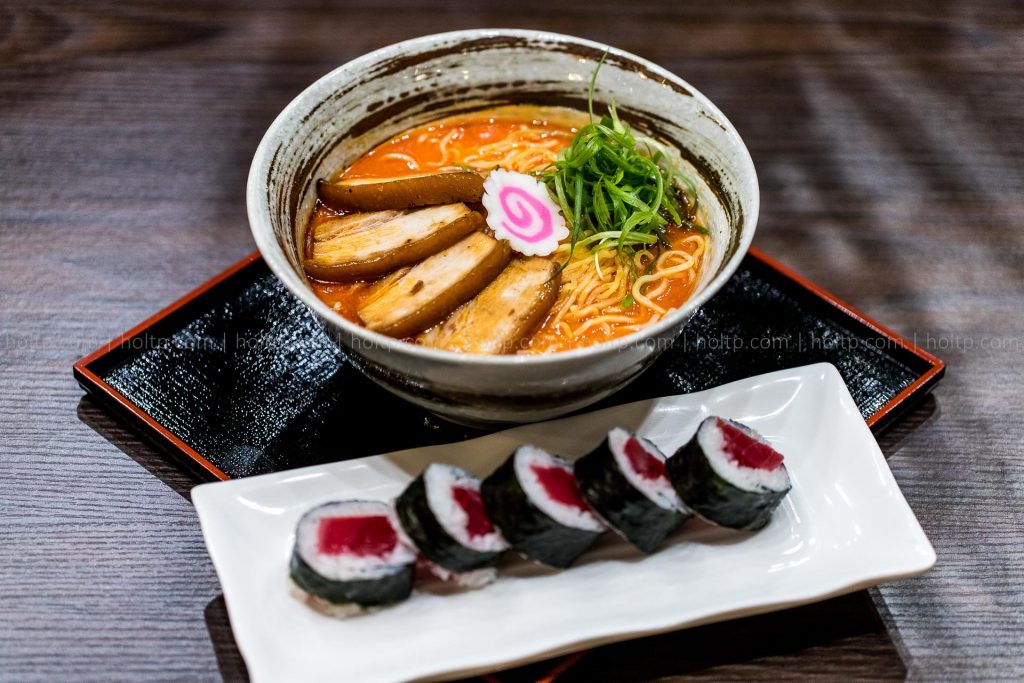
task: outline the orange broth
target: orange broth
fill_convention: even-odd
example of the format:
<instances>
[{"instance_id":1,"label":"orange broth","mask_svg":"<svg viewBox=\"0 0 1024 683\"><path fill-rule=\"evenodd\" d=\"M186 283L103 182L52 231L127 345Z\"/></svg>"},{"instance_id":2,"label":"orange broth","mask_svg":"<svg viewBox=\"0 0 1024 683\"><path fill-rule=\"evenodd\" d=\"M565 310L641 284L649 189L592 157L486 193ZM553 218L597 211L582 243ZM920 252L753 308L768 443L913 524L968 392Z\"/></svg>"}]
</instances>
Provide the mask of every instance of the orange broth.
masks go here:
<instances>
[{"instance_id":1,"label":"orange broth","mask_svg":"<svg viewBox=\"0 0 1024 683\"><path fill-rule=\"evenodd\" d=\"M586 121L586 115L579 112L531 107L514 107L454 117L411 129L377 146L334 177L339 178L384 178L429 171L439 171L460 164L471 155L476 166L488 158L477 154L481 147L505 138L525 124L544 131L545 144L555 152L569 144L577 131L576 125ZM570 350L611 340L635 332L637 327L652 321L653 311L636 303L627 308L616 306L613 315L631 318L629 323L593 327L574 336L567 335L554 318L553 311L522 345L523 352L532 353ZM348 320L361 324L357 311L374 281L342 283L326 282L309 278L312 289L319 298ZM666 310L680 307L692 294L699 280L701 264L697 264L691 277L670 279L665 290L650 299ZM343 214L318 202L307 230L307 244L317 225ZM685 238L698 233L670 225L664 234L675 250ZM526 172L536 169L509 169Z\"/></svg>"}]
</instances>

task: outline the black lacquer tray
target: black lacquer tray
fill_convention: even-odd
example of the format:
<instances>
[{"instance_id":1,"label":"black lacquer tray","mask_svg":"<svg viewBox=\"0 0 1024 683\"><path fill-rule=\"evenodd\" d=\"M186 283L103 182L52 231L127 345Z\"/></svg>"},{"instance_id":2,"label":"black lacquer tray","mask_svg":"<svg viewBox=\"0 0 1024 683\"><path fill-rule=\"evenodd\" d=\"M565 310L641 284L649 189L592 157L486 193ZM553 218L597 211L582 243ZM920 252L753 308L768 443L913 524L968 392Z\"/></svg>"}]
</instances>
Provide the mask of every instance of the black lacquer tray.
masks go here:
<instances>
[{"instance_id":1,"label":"black lacquer tray","mask_svg":"<svg viewBox=\"0 0 1024 683\"><path fill-rule=\"evenodd\" d=\"M276 280L258 254L253 254L153 317L74 364L75 376L84 388L156 444L202 478L234 478L462 439L482 433L450 423L395 397L363 377L326 335L310 312ZM836 365L867 422L876 432L885 428L904 410L928 393L944 372L944 363L753 249L728 284L692 318L679 340L638 380L595 407L695 391L765 372L823 361Z\"/></svg>"}]
</instances>

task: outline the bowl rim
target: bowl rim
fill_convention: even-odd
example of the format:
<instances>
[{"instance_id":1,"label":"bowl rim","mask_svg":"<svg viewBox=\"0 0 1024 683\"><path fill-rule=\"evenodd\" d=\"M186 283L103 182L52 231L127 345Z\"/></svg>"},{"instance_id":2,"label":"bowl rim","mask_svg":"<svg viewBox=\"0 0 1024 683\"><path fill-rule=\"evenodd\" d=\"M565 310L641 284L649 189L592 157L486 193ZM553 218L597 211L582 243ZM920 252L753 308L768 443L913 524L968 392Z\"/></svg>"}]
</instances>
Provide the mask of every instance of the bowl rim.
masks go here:
<instances>
[{"instance_id":1,"label":"bowl rim","mask_svg":"<svg viewBox=\"0 0 1024 683\"><path fill-rule=\"evenodd\" d=\"M750 153L735 127L709 99L685 80L651 61L615 47L568 34L526 29L482 28L430 34L391 44L364 54L337 67L307 86L281 111L268 128L256 149L247 180L246 199L248 220L256 246L274 275L296 296L321 319L339 327L354 338L361 339L372 348L428 360L474 365L503 366L539 365L586 359L642 345L685 320L717 292L735 272L751 245L758 221L760 200L759 183ZM266 193L262 182L283 128L301 112L305 111L312 93L340 75L359 70L397 54L454 40L468 40L491 37L510 37L539 42L570 43L602 51L639 65L689 92L722 126L735 143L740 165L747 167L754 191L744 207L744 223L750 226L743 234L734 252L718 274L699 292L688 299L683 305L655 323L619 338L577 349L539 354L486 355L434 349L377 333L350 321L318 298L310 287L293 271L270 223L269 210L264 211Z\"/></svg>"}]
</instances>

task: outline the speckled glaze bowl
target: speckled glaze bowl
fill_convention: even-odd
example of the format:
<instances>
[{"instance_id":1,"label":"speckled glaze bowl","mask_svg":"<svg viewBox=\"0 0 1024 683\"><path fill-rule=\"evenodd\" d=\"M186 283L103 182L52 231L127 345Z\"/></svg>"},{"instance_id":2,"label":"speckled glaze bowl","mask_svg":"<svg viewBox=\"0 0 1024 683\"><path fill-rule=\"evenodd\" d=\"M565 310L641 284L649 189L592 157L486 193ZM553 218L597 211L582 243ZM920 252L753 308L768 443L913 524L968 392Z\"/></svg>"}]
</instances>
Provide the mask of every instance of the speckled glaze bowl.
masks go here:
<instances>
[{"instance_id":1,"label":"speckled glaze bowl","mask_svg":"<svg viewBox=\"0 0 1024 683\"><path fill-rule=\"evenodd\" d=\"M722 286L735 270L751 242L758 216L759 190L751 157L734 128L712 103L682 79L639 57L611 48L597 84L595 109L602 111L613 96L623 118L636 127L679 148L692 176L697 176L705 220L711 232L711 249L696 293L685 306L640 331L619 340L572 351L540 356L477 356L430 349L385 337L350 322L314 296L301 266L300 249L315 201L315 181L346 165L377 144L406 129L445 116L502 104L525 103L586 108L586 83L606 46L574 37L533 31L490 29L436 34L392 45L353 60L316 81L287 106L269 128L254 157L247 186L248 215L255 241L274 274L320 318L328 332L368 377L394 393L451 420L480 425L527 422L551 418L590 405L635 379L679 334L690 315Z\"/></svg>"}]
</instances>

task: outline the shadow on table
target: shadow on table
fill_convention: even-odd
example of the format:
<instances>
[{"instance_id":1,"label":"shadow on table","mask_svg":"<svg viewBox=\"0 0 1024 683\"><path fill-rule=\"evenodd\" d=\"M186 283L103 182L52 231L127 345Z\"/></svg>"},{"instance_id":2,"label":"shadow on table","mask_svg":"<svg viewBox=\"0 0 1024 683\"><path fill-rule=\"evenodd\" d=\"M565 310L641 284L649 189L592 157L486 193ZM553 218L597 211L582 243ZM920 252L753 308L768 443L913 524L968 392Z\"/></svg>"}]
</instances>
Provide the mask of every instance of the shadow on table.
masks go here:
<instances>
[{"instance_id":1,"label":"shadow on table","mask_svg":"<svg viewBox=\"0 0 1024 683\"><path fill-rule=\"evenodd\" d=\"M542 680L554 673L560 683L611 681L622 683L670 679L681 677L715 680L736 680L817 677L830 680L903 680L907 669L889 636L867 590L819 603L769 614L729 621L596 648L576 658L562 658L502 673L488 678L506 683L519 683Z\"/></svg>"},{"instance_id":2,"label":"shadow on table","mask_svg":"<svg viewBox=\"0 0 1024 683\"><path fill-rule=\"evenodd\" d=\"M940 403L933 394L929 394L904 414L891 426L880 434L876 435L876 439L883 454L887 459L898 450L905 440L912 434L941 415Z\"/></svg>"},{"instance_id":3,"label":"shadow on table","mask_svg":"<svg viewBox=\"0 0 1024 683\"><path fill-rule=\"evenodd\" d=\"M222 678L225 682L244 681L249 681L247 669L233 636L223 595L218 595L205 608L204 617Z\"/></svg>"},{"instance_id":4,"label":"shadow on table","mask_svg":"<svg viewBox=\"0 0 1024 683\"><path fill-rule=\"evenodd\" d=\"M605 646L579 654L561 657L474 679L473 683L527 683L557 680L561 683L608 681L627 683L679 677L703 678L708 680L806 677L833 680L904 680L907 670L876 609L869 591L861 591L811 605ZM232 635L223 596L216 597L205 609L205 619L222 678L228 682L249 680L247 670Z\"/></svg>"},{"instance_id":5,"label":"shadow on table","mask_svg":"<svg viewBox=\"0 0 1024 683\"><path fill-rule=\"evenodd\" d=\"M165 454L155 448L141 438L88 396L83 396L77 407L77 415L79 420L147 470L184 498L190 500L190 489L200 482L180 467Z\"/></svg>"}]
</instances>

